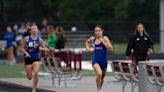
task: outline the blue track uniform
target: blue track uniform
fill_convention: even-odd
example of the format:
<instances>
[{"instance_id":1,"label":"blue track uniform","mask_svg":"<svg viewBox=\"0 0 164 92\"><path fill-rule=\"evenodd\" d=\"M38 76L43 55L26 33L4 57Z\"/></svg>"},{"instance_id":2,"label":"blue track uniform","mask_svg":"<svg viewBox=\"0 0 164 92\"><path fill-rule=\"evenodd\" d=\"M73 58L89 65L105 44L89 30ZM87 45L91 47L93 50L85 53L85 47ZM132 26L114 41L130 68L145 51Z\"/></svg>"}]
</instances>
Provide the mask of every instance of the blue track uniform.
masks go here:
<instances>
[{"instance_id":1,"label":"blue track uniform","mask_svg":"<svg viewBox=\"0 0 164 92\"><path fill-rule=\"evenodd\" d=\"M92 43L94 47L94 55L92 65L97 64L95 63L99 64L102 70L106 70L107 68L107 63L108 65L107 58L107 49L106 48L102 43L96 44L95 43L96 38L95 38Z\"/></svg>"},{"instance_id":2,"label":"blue track uniform","mask_svg":"<svg viewBox=\"0 0 164 92\"><path fill-rule=\"evenodd\" d=\"M13 32L7 32L4 37L4 38L7 42L7 47L9 47L13 46L14 34Z\"/></svg>"},{"instance_id":3,"label":"blue track uniform","mask_svg":"<svg viewBox=\"0 0 164 92\"><path fill-rule=\"evenodd\" d=\"M39 61L40 57L39 49L40 45L40 42L39 37L35 40L32 39L30 35L29 37L29 40L27 44L26 45L26 51L29 53L30 57L31 58L25 58L25 64L27 65L31 64L36 61ZM34 44L38 44L37 48L33 48Z\"/></svg>"}]
</instances>

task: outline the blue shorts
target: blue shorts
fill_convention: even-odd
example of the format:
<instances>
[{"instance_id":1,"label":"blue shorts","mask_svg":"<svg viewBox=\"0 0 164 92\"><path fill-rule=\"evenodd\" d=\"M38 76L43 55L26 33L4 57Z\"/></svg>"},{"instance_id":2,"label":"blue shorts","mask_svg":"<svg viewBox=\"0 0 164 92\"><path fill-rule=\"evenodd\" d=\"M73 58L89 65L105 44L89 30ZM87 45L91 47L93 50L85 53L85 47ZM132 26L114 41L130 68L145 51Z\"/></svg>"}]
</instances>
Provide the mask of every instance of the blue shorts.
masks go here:
<instances>
[{"instance_id":1,"label":"blue shorts","mask_svg":"<svg viewBox=\"0 0 164 92\"><path fill-rule=\"evenodd\" d=\"M100 60L102 61L94 60L93 58L92 65L93 67L95 63L96 64L100 64L99 65L101 69L101 70L106 71L107 70L107 66L108 64L107 60L102 60L104 61Z\"/></svg>"},{"instance_id":2,"label":"blue shorts","mask_svg":"<svg viewBox=\"0 0 164 92\"><path fill-rule=\"evenodd\" d=\"M7 48L13 47L13 45L7 45Z\"/></svg>"}]
</instances>

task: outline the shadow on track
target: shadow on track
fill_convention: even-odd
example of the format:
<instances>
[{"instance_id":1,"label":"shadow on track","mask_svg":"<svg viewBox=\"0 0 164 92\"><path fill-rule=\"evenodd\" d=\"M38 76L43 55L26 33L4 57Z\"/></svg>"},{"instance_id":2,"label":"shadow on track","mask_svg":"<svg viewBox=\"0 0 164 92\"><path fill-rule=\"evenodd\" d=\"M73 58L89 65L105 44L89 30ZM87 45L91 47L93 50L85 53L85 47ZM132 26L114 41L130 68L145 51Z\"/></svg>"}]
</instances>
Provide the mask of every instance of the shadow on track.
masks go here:
<instances>
[{"instance_id":1,"label":"shadow on track","mask_svg":"<svg viewBox=\"0 0 164 92\"><path fill-rule=\"evenodd\" d=\"M26 87L24 86L11 83L4 82L0 81L0 92L31 92L32 89L30 87ZM54 91L50 91L42 89L37 89L37 92L56 92Z\"/></svg>"}]
</instances>

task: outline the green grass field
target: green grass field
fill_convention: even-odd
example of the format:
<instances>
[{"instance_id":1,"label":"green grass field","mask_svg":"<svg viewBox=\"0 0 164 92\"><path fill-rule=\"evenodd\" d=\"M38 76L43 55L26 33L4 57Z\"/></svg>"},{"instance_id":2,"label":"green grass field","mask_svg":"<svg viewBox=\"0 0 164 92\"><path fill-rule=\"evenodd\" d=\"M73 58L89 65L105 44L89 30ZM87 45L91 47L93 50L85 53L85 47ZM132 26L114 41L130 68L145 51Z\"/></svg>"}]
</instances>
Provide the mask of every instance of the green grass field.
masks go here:
<instances>
[{"instance_id":1,"label":"green grass field","mask_svg":"<svg viewBox=\"0 0 164 92\"><path fill-rule=\"evenodd\" d=\"M123 53L124 54L126 50L127 46L127 44L123 43L118 43L120 44L115 44L113 45L114 51L114 53L122 54ZM155 43L154 46L154 53L159 53L160 51L160 47L159 43Z\"/></svg>"},{"instance_id":2,"label":"green grass field","mask_svg":"<svg viewBox=\"0 0 164 92\"><path fill-rule=\"evenodd\" d=\"M11 66L12 65L0 64L0 78L10 78L21 77L25 76L20 72L24 71L24 66L20 64L13 65Z\"/></svg>"},{"instance_id":3,"label":"green grass field","mask_svg":"<svg viewBox=\"0 0 164 92\"><path fill-rule=\"evenodd\" d=\"M17 64L12 66L10 65L0 64L0 78L18 78L25 77L25 75L21 72L26 72L24 70L24 66L20 64ZM83 70L83 76L95 76L95 72L91 70ZM111 73L107 73L107 76L111 76L113 74Z\"/></svg>"}]
</instances>

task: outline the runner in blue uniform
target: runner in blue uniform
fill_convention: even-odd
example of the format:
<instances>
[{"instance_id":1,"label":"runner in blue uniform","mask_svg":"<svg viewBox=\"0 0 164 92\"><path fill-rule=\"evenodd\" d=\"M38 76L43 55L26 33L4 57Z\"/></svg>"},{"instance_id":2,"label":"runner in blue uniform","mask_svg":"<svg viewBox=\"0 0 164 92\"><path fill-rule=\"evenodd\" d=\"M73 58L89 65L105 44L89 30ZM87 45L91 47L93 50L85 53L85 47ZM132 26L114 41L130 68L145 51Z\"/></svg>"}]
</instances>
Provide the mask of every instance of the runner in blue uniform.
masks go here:
<instances>
[{"instance_id":1,"label":"runner in blue uniform","mask_svg":"<svg viewBox=\"0 0 164 92\"><path fill-rule=\"evenodd\" d=\"M103 83L105 75L106 75L107 65L108 64L107 59L107 50L112 51L113 51L113 48L110 42L110 41L107 36L103 36L103 31L104 31L101 25L96 25L94 30L95 36L91 36L86 42L86 51L88 52L92 51L90 49L90 44L92 44L94 48L94 55L92 63L94 69L96 73L96 78L97 90L98 92L102 92L101 88L102 88Z\"/></svg>"},{"instance_id":2,"label":"runner in blue uniform","mask_svg":"<svg viewBox=\"0 0 164 92\"><path fill-rule=\"evenodd\" d=\"M38 28L36 24L33 24L31 27L31 34L30 36L26 36L23 41L21 49L25 56L25 63L26 75L29 80L31 80L33 76L33 87L32 92L36 92L36 89L38 81L38 75L40 64L39 60L40 58L40 50L45 51L49 50L45 47L45 45L44 41L40 38L39 38L37 34L38 34Z\"/></svg>"}]
</instances>

